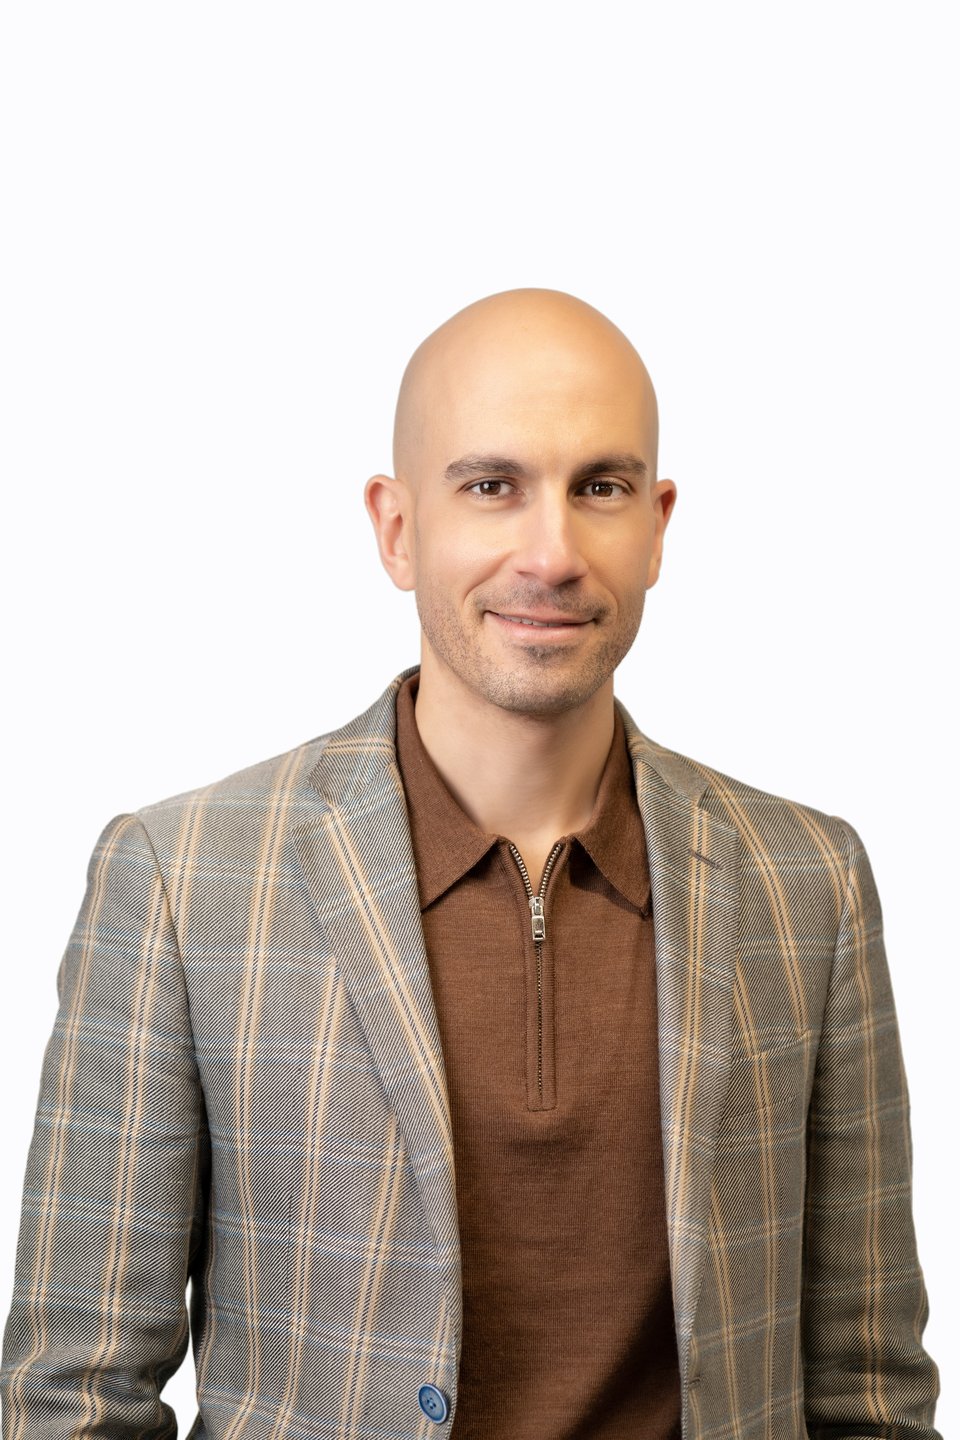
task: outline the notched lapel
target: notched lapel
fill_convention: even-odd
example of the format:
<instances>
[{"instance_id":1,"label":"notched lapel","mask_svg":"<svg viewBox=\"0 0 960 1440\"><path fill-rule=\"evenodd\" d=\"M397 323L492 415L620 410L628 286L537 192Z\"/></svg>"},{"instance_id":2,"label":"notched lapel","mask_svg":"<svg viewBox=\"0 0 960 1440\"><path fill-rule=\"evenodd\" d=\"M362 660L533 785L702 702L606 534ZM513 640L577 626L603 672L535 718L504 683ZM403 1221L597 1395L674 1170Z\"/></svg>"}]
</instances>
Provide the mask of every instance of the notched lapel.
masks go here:
<instances>
[{"instance_id":1,"label":"notched lapel","mask_svg":"<svg viewBox=\"0 0 960 1440\"><path fill-rule=\"evenodd\" d=\"M717 1135L730 1077L734 981L739 949L739 836L735 827L707 813L699 803L707 784L688 767L651 744L624 711L650 865L658 1003L659 1067L667 1218L675 1315L682 1372L686 1373L689 1340L704 1267Z\"/></svg>"},{"instance_id":2,"label":"notched lapel","mask_svg":"<svg viewBox=\"0 0 960 1440\"><path fill-rule=\"evenodd\" d=\"M334 735L311 778L325 802L324 812L295 831L297 854L317 911L399 1123L423 1203L445 1267L458 1276L460 1260L452 1130L440 1035L422 929L415 863L399 770L392 764L396 692L409 670L397 677L369 710Z\"/></svg>"}]
</instances>

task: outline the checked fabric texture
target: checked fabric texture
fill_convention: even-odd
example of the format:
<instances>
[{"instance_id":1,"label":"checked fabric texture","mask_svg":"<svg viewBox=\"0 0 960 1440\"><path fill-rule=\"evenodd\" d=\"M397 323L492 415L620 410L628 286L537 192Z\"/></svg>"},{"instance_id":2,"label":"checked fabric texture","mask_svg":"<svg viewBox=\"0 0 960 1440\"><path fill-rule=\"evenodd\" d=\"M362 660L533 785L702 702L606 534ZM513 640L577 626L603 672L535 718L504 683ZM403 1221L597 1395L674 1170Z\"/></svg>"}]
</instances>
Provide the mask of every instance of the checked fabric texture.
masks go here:
<instances>
[{"instance_id":1,"label":"checked fabric texture","mask_svg":"<svg viewBox=\"0 0 960 1440\"><path fill-rule=\"evenodd\" d=\"M91 854L84 897L57 974L59 1007L43 1060L0 1372L4 1440L166 1440L177 1420L160 1393L193 1342L198 1406L190 1440L379 1440L448 1435L455 1417L462 1303L450 1116L395 741L395 696L410 667L349 724L220 781L110 819ZM647 739L620 702L648 847L655 935L662 1126L672 1288L682 1381L683 1435L701 1440L825 1440L840 1436L932 1440L938 1371L921 1344L928 1306L913 1231L908 1102L876 886L861 838L847 821L751 787ZM450 1418L437 1425L418 1408L418 1390L429 1383L450 1397Z\"/></svg>"}]
</instances>

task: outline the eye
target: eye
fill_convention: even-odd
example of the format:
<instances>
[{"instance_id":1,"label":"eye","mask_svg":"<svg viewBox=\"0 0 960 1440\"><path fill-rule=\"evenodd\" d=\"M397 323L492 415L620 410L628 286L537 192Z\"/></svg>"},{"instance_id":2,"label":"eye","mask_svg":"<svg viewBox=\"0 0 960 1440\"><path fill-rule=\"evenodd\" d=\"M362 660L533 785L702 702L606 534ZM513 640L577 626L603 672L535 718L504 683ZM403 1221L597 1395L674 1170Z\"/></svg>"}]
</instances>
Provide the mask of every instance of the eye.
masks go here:
<instances>
[{"instance_id":1,"label":"eye","mask_svg":"<svg viewBox=\"0 0 960 1440\"><path fill-rule=\"evenodd\" d=\"M501 478L491 477L476 482L467 487L467 491L477 493L477 487L492 485L499 486L511 483ZM486 499L493 499L500 498L499 493L493 494L477 494L477 498Z\"/></svg>"},{"instance_id":2,"label":"eye","mask_svg":"<svg viewBox=\"0 0 960 1440\"><path fill-rule=\"evenodd\" d=\"M489 493L491 492L480 493L478 487L483 486L497 486L510 485L510 481L497 477L491 477L475 482L466 488L467 492L476 494L477 498L484 499L494 499L501 498L501 492ZM600 486L609 488L612 486L623 495L629 494L629 487L620 482L611 479L593 478L585 482L585 487ZM610 500L618 498L616 494L611 495L595 495L591 498Z\"/></svg>"},{"instance_id":3,"label":"eye","mask_svg":"<svg viewBox=\"0 0 960 1440\"><path fill-rule=\"evenodd\" d=\"M598 485L607 487L614 486L623 494L629 493L627 487L619 482L602 478L595 478L586 482L588 486L594 486ZM593 498L608 499L616 499L616 495L610 496L596 496Z\"/></svg>"}]
</instances>

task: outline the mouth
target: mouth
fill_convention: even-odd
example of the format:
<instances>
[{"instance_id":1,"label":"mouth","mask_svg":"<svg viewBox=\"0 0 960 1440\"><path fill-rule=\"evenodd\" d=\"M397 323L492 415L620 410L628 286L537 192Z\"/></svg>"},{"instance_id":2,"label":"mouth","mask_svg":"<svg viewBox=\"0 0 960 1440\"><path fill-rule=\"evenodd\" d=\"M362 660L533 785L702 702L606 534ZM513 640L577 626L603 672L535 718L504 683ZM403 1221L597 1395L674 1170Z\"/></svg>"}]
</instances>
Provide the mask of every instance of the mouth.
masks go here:
<instances>
[{"instance_id":1,"label":"mouth","mask_svg":"<svg viewBox=\"0 0 960 1440\"><path fill-rule=\"evenodd\" d=\"M552 637L576 634L593 623L592 619L577 620L564 617L538 617L490 611L488 613L499 623L515 634L525 633L542 637Z\"/></svg>"}]
</instances>

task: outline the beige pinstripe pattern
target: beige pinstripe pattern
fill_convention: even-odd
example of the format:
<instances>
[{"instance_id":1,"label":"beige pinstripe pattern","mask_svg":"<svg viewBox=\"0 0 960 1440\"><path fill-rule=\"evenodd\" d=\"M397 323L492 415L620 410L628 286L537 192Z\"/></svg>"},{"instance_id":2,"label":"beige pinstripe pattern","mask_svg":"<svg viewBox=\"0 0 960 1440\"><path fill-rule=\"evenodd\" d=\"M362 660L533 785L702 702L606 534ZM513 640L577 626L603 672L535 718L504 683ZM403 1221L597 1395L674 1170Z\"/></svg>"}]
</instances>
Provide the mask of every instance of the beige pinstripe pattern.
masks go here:
<instances>
[{"instance_id":1,"label":"beige pinstripe pattern","mask_svg":"<svg viewBox=\"0 0 960 1440\"><path fill-rule=\"evenodd\" d=\"M417 1389L429 1381L455 1402L462 1304L453 1151L443 1066L394 739L394 698L408 667L350 724L216 783L112 818L93 849L84 898L58 973L59 1008L43 1061L0 1376L4 1440L69 1440L96 1433L139 1440L175 1435L175 1417L160 1392L193 1341L199 1388L195 1440L441 1436L451 1430L420 1413ZM927 1305L911 1221L909 1111L875 885L861 839L846 821L754 789L660 746L642 734L619 701L631 751L651 870L657 971L666 1197L686 1436L712 1440L840 1436L931 1437L938 1373L921 1345Z\"/></svg>"}]
</instances>

